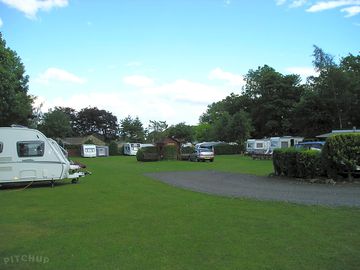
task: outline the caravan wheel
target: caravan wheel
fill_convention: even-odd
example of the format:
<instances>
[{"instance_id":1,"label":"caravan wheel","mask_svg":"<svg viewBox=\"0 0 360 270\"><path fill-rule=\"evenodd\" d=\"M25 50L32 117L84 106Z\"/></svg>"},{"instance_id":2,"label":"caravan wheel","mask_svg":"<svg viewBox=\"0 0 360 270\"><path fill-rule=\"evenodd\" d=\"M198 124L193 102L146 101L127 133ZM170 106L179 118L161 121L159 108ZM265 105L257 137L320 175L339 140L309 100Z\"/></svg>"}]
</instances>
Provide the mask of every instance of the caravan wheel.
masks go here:
<instances>
[{"instance_id":1,"label":"caravan wheel","mask_svg":"<svg viewBox=\"0 0 360 270\"><path fill-rule=\"evenodd\" d=\"M71 183L74 184L78 183L78 178L74 178L76 179L72 179Z\"/></svg>"}]
</instances>

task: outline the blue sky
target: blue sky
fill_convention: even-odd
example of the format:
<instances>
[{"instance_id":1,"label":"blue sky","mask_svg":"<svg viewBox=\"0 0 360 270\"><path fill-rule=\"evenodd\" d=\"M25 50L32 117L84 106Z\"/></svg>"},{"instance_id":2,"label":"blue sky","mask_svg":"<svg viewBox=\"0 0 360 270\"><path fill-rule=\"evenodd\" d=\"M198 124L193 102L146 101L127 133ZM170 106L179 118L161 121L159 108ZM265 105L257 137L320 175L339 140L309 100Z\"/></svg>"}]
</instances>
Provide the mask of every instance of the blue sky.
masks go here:
<instances>
[{"instance_id":1,"label":"blue sky","mask_svg":"<svg viewBox=\"0 0 360 270\"><path fill-rule=\"evenodd\" d=\"M43 103L43 111L56 106L69 106L79 110L90 105L110 111L120 119L129 115L139 117L146 127L149 120L160 120L172 124L183 122L195 124L208 105L225 97L232 92L239 94L244 83L243 77L249 70L267 64L284 74L295 73L305 77L314 74L312 66L312 53L314 44L338 58L350 54L358 54L360 42L360 0L319 1L303 0L193 0L156 0L110 0L106 1L86 0L0 0L0 29L9 47L16 51L22 60L30 77L29 93L38 97L36 104Z\"/></svg>"}]
</instances>

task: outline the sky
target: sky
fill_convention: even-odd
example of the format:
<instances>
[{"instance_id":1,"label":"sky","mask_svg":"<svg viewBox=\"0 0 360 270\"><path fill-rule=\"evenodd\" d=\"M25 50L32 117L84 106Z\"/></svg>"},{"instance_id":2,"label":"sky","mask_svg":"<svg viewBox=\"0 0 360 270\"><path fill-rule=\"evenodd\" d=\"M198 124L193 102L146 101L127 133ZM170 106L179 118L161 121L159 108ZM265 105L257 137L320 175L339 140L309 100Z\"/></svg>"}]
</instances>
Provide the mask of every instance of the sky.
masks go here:
<instances>
[{"instance_id":1,"label":"sky","mask_svg":"<svg viewBox=\"0 0 360 270\"><path fill-rule=\"evenodd\" d=\"M128 116L139 117L146 128L150 120L165 121L169 124L185 123L191 125L198 124L200 115L206 111L208 105L224 98L231 93L240 94L244 83L244 76L251 70L267 64L283 74L298 74L304 78L315 73L312 64L313 44L339 59L350 54L358 55L360 51L360 0L317 1L307 0L117 0L98 1L94 0L0 0L0 30L9 47L17 52L26 68L26 74L30 77L29 94L36 96L35 106L42 104L43 113L56 106L67 106L79 110L89 106L110 111L120 120Z\"/></svg>"}]
</instances>

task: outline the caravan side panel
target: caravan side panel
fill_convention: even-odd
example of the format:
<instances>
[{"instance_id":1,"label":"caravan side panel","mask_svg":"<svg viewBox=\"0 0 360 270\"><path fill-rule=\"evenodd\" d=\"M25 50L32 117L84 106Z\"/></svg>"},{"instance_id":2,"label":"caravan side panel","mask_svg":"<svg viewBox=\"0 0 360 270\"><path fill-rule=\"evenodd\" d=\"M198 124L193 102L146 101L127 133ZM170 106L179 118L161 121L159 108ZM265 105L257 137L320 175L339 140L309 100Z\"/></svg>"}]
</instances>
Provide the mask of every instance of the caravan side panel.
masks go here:
<instances>
[{"instance_id":1,"label":"caravan side panel","mask_svg":"<svg viewBox=\"0 0 360 270\"><path fill-rule=\"evenodd\" d=\"M66 177L68 163L60 157L57 151L43 134L36 130L24 128L0 128L0 141L2 144L2 148L0 154L0 182L4 183L9 182L38 181L46 180L45 181L61 179Z\"/></svg>"}]
</instances>

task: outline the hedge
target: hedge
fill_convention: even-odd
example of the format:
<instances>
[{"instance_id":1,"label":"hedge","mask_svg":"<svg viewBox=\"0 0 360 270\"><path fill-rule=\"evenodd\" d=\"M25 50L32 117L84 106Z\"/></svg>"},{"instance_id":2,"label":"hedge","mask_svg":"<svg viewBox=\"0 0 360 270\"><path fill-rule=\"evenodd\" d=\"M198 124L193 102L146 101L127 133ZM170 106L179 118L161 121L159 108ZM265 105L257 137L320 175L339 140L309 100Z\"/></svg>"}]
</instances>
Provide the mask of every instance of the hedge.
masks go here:
<instances>
[{"instance_id":1,"label":"hedge","mask_svg":"<svg viewBox=\"0 0 360 270\"><path fill-rule=\"evenodd\" d=\"M322 160L327 174L329 178L337 179L339 174L345 174L348 176L348 180L352 181L352 173L356 170L356 166L360 166L360 134L356 133L354 134L350 133L348 134L340 134L332 136L327 139L322 151Z\"/></svg>"},{"instance_id":2,"label":"hedge","mask_svg":"<svg viewBox=\"0 0 360 270\"><path fill-rule=\"evenodd\" d=\"M276 176L277 175L282 175L292 177L297 177L306 179L309 178L315 178L319 176L323 175L323 168L321 156L320 152L316 150L303 150L292 148L285 148L281 149L275 149L273 155L273 163Z\"/></svg>"},{"instance_id":3,"label":"hedge","mask_svg":"<svg viewBox=\"0 0 360 270\"><path fill-rule=\"evenodd\" d=\"M119 155L119 151L117 143L115 141L111 141L113 142L110 142L109 147L109 155L112 156Z\"/></svg>"},{"instance_id":4,"label":"hedge","mask_svg":"<svg viewBox=\"0 0 360 270\"><path fill-rule=\"evenodd\" d=\"M242 146L239 145L225 144L214 145L214 151L216 155L224 155L239 154L243 151Z\"/></svg>"},{"instance_id":5,"label":"hedge","mask_svg":"<svg viewBox=\"0 0 360 270\"><path fill-rule=\"evenodd\" d=\"M162 154L162 158L165 160L176 160L178 157L177 147L173 145L165 145L163 148Z\"/></svg>"},{"instance_id":6,"label":"hedge","mask_svg":"<svg viewBox=\"0 0 360 270\"><path fill-rule=\"evenodd\" d=\"M140 148L139 150L138 150L136 155L137 161L159 161L160 159L160 155L159 155L157 147L151 146L147 147Z\"/></svg>"},{"instance_id":7,"label":"hedge","mask_svg":"<svg viewBox=\"0 0 360 270\"><path fill-rule=\"evenodd\" d=\"M303 150L292 148L275 149L273 155L273 162L274 170L276 175L283 175L291 177L310 178L315 178L321 176L326 176L335 180L337 180L339 175L347 175L349 181L351 181L354 173L359 173L360 159L360 134L339 134L327 138L326 142L321 152L314 150Z\"/></svg>"}]
</instances>

